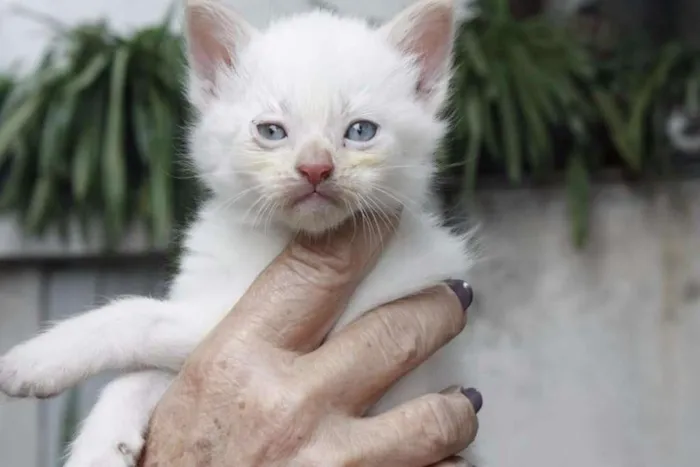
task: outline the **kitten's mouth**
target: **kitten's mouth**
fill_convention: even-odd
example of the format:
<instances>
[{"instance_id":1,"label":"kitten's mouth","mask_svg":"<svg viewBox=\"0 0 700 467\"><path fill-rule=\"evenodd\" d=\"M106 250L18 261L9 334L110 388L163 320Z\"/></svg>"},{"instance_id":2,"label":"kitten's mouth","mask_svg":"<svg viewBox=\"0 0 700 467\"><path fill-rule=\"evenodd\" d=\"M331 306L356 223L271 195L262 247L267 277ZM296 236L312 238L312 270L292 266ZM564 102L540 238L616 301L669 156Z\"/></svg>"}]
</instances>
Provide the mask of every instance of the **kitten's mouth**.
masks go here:
<instances>
[{"instance_id":1,"label":"kitten's mouth","mask_svg":"<svg viewBox=\"0 0 700 467\"><path fill-rule=\"evenodd\" d=\"M332 190L320 186L318 187L310 187L304 190L300 193L296 193L291 196L291 200L290 207L321 207L329 205L336 205L338 201Z\"/></svg>"}]
</instances>

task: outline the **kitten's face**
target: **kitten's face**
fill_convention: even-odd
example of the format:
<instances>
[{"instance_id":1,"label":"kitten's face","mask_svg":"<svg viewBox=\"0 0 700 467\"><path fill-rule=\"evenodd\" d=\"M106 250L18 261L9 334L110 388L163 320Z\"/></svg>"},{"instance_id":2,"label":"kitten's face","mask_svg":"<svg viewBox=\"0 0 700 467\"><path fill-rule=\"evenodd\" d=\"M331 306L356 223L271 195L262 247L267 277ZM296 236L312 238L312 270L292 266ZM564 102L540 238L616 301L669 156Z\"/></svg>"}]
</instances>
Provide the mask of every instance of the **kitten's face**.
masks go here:
<instances>
[{"instance_id":1,"label":"kitten's face","mask_svg":"<svg viewBox=\"0 0 700 467\"><path fill-rule=\"evenodd\" d=\"M193 157L202 176L222 202L243 213L249 221L282 223L296 230L319 232L329 229L360 210L380 222L382 216L401 205L414 210L424 199L433 166L433 152L443 132L443 124L435 117L442 98L443 75L427 89L422 77L424 73L399 46L391 34L391 26L375 31L359 21L338 18L326 13L316 12L274 24L266 32L258 32L246 25L236 30L238 42L217 51L224 56L224 67L217 66L205 91L191 94L201 114L192 135ZM194 77L194 84L202 91L201 79ZM445 6L444 0L433 3Z\"/></svg>"}]
</instances>

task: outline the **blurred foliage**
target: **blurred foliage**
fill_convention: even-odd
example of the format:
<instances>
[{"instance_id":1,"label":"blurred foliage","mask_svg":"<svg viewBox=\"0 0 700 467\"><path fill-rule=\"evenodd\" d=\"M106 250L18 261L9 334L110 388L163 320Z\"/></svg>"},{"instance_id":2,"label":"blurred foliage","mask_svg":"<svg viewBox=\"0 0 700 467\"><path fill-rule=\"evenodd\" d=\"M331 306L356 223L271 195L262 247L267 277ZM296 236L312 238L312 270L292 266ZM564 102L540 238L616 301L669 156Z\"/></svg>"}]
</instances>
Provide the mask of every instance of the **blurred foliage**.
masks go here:
<instances>
[{"instance_id":1,"label":"blurred foliage","mask_svg":"<svg viewBox=\"0 0 700 467\"><path fill-rule=\"evenodd\" d=\"M585 124L594 117L593 107L579 83L592 81L594 69L585 50L572 41L565 30L554 27L544 19L517 20L510 16L509 1L487 2L480 15L462 24L458 32L455 52L456 72L451 99L451 114L455 117L449 141L452 145L449 156L454 163L464 163L464 180L466 188L475 188L481 155L494 159L500 164L505 175L513 182L520 183L526 170L537 173L547 168L553 154L551 131L554 126L563 126L576 137L578 144L586 144L588 135ZM504 10L495 8L500 3L504 4Z\"/></svg>"},{"instance_id":2,"label":"blurred foliage","mask_svg":"<svg viewBox=\"0 0 700 467\"><path fill-rule=\"evenodd\" d=\"M669 152L664 128L671 109L681 107L688 116L696 115L700 110L700 51L676 42L671 42L653 49L621 48L615 57L600 62L597 82L593 90L593 98L598 108L601 121L605 124L614 149L631 171L638 173L646 169L661 170L669 161L664 159Z\"/></svg>"},{"instance_id":3,"label":"blurred foliage","mask_svg":"<svg viewBox=\"0 0 700 467\"><path fill-rule=\"evenodd\" d=\"M614 34L606 34L603 41L584 41L568 27L542 17L514 19L508 0L476 0L477 15L459 25L455 49L456 70L448 112L453 122L441 155L441 179L448 181L442 192L447 203L463 199L488 178L504 178L513 186L529 186L565 179L575 243L581 246L586 239L591 184L597 174L612 168L626 178L658 174L667 167L672 153L663 130L669 109L681 105L691 113L700 110L700 53L681 43L654 45L614 40ZM189 211L198 191L191 175L185 170L182 143L189 110L182 96L183 64L181 37L170 30L170 14L162 23L126 36L116 34L101 23L70 28L48 21L58 35L34 73L24 80L0 79L0 208L17 212L29 234L40 234L50 227L65 227L70 215L84 221L99 219L110 245L118 241L131 222L144 220L158 246L169 240L173 227ZM605 43L605 51L596 50L595 43Z\"/></svg>"},{"instance_id":4,"label":"blurred foliage","mask_svg":"<svg viewBox=\"0 0 700 467\"><path fill-rule=\"evenodd\" d=\"M164 245L170 237L173 225L192 194L193 184L187 181L177 157L188 110L183 98L182 85L184 67L181 38L170 31L170 13L162 23L125 37L110 31L104 23L89 24L69 29L50 23L57 35L33 74L7 87L0 113L0 208L17 212L29 234L40 234L50 227L58 227L65 233L69 217L80 219L86 229L89 222L99 220L110 246L116 244L132 220L145 220L155 244Z\"/></svg>"},{"instance_id":5,"label":"blurred foliage","mask_svg":"<svg viewBox=\"0 0 700 467\"><path fill-rule=\"evenodd\" d=\"M523 19L513 18L508 0L480 0L474 5L478 14L460 25L455 44L455 73L448 112L454 123L443 147L442 174L454 192L451 197L459 201L472 193L479 181L489 176L504 177L514 186L530 185L565 178L571 215L574 241L580 247L587 237L591 178L603 169L615 168L626 177L637 177L657 171L669 151L663 128L668 109L680 99L697 109L700 53L677 42L654 48L634 44L634 53L622 46L610 53L600 54L567 27L540 16Z\"/></svg>"}]
</instances>

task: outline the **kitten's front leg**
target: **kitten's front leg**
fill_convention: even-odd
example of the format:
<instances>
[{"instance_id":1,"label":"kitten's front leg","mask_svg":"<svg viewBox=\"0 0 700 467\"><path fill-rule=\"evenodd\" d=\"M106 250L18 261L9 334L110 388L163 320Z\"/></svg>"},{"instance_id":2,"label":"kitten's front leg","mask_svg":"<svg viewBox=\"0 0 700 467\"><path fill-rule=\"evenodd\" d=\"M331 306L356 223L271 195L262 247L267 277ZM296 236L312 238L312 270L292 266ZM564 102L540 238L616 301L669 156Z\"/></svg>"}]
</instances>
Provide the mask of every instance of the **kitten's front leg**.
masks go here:
<instances>
[{"instance_id":1,"label":"kitten's front leg","mask_svg":"<svg viewBox=\"0 0 700 467\"><path fill-rule=\"evenodd\" d=\"M96 404L81 426L79 434L71 445L69 455L64 467L133 467L139 459L144 443L144 436L152 411L172 381L173 374L157 370L135 373L120 377L106 386Z\"/></svg>"},{"instance_id":2,"label":"kitten's front leg","mask_svg":"<svg viewBox=\"0 0 700 467\"><path fill-rule=\"evenodd\" d=\"M133 370L156 367L177 370L194 347L203 337L210 323L201 323L201 314L181 310L174 304L153 299L137 297L119 300L100 308L63 321L36 337L15 347L0 359L0 391L12 397L35 397L44 398L54 396L87 377L109 369L120 370Z\"/></svg>"}]
</instances>

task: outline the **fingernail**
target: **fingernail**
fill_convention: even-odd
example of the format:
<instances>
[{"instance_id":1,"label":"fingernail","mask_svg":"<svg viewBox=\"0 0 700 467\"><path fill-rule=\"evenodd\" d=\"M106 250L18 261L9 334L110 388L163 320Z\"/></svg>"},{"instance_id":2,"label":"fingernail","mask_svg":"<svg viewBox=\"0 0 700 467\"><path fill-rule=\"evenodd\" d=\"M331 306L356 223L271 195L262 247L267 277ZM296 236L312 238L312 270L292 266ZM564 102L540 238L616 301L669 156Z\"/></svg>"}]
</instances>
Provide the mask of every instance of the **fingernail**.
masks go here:
<instances>
[{"instance_id":1,"label":"fingernail","mask_svg":"<svg viewBox=\"0 0 700 467\"><path fill-rule=\"evenodd\" d=\"M478 413L482 407L483 403L483 398L480 392L474 388L468 388L466 389L462 388L461 391L464 396L470 401L474 409L475 413Z\"/></svg>"},{"instance_id":2,"label":"fingernail","mask_svg":"<svg viewBox=\"0 0 700 467\"><path fill-rule=\"evenodd\" d=\"M466 311L471 304L474 296L472 288L469 284L463 281L455 280L447 280L446 283L458 297L462 306L463 310Z\"/></svg>"}]
</instances>

